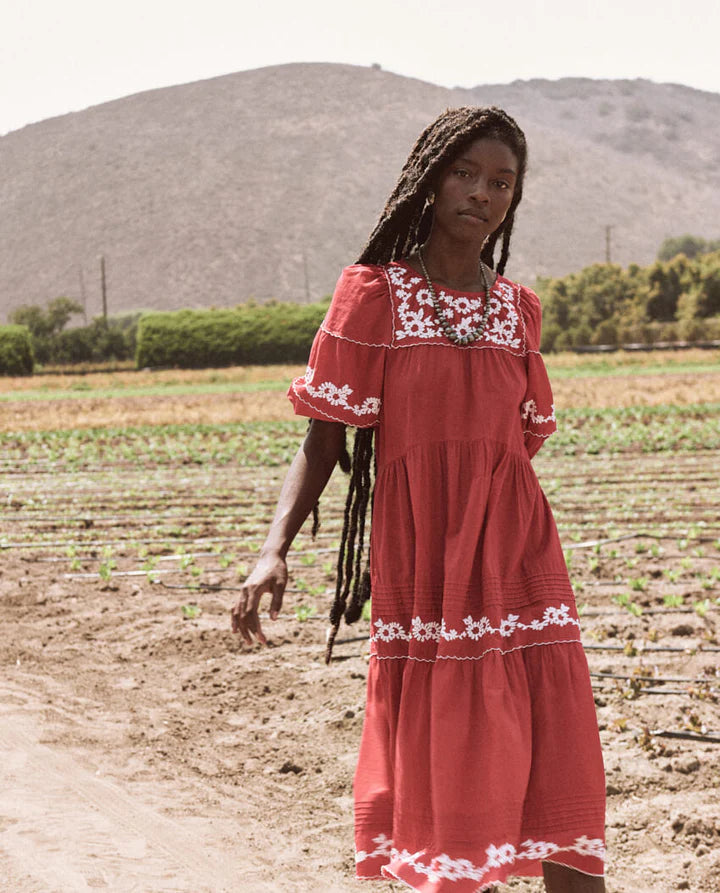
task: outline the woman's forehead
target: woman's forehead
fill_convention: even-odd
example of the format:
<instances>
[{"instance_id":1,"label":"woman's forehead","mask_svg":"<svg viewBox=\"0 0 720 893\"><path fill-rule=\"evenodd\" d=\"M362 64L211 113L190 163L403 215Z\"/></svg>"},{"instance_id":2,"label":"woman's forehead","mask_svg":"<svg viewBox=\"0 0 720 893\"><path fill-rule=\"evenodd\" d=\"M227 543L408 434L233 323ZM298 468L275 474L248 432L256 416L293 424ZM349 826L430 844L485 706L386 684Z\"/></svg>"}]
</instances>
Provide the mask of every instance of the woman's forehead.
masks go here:
<instances>
[{"instance_id":1,"label":"woman's forehead","mask_svg":"<svg viewBox=\"0 0 720 893\"><path fill-rule=\"evenodd\" d=\"M514 150L503 140L495 136L478 136L456 152L450 162L451 164L460 160L479 165L490 165L516 174L518 169L518 159Z\"/></svg>"}]
</instances>

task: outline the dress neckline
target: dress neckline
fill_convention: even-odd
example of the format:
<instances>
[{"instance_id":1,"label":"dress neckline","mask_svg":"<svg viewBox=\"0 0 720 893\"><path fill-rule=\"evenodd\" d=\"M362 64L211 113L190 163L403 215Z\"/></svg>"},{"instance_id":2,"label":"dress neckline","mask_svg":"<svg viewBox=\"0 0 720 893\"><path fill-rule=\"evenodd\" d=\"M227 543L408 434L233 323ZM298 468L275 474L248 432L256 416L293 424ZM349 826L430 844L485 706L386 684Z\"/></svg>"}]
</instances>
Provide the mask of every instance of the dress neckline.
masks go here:
<instances>
[{"instance_id":1,"label":"dress neckline","mask_svg":"<svg viewBox=\"0 0 720 893\"><path fill-rule=\"evenodd\" d=\"M431 280L434 287L441 290L457 295L471 296L478 297L484 295L484 291L467 291L453 288ZM393 265L398 266L415 276L419 277L423 281L425 278L422 273L416 270L404 260L392 261L387 265ZM503 276L495 271L495 281L490 287L490 293L494 292L501 280L505 282L510 282Z\"/></svg>"}]
</instances>

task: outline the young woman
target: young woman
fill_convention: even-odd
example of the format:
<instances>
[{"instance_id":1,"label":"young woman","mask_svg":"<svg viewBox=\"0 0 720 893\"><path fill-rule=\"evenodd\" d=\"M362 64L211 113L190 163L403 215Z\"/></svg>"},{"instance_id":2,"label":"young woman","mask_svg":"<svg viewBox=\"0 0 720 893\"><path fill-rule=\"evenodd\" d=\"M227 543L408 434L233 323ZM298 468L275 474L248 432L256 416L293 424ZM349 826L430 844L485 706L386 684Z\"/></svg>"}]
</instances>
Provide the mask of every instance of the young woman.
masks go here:
<instances>
[{"instance_id":1,"label":"young woman","mask_svg":"<svg viewBox=\"0 0 720 893\"><path fill-rule=\"evenodd\" d=\"M270 616L278 616L287 577L285 556L296 533L316 503L336 463L345 459L345 426L356 428L328 656L342 615L352 623L372 590L371 650L365 722L354 784L357 876L397 878L414 890L464 893L490 889L511 875L544 876L548 891L603 891L605 783L593 699L574 601L554 520L529 460L556 427L550 384L539 352L541 308L535 293L503 277L516 210L522 197L527 155L525 137L513 119L497 108L460 108L445 112L421 134L358 263L345 269L313 346L306 374L289 391L296 412L313 420L288 474L266 544L232 611L233 630L265 642L257 611L262 594L271 593ZM367 503L373 503L370 571L362 567Z\"/></svg>"}]
</instances>

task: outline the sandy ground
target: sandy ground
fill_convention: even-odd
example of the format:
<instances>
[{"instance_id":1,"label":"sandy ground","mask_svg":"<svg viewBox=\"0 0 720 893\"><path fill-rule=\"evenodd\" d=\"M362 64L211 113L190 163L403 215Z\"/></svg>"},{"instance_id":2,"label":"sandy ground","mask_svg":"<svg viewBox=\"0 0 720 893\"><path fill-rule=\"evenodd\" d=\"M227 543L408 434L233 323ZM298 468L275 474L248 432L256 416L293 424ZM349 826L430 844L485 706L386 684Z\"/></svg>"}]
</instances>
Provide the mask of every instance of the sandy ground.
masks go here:
<instances>
[{"instance_id":1,"label":"sandy ground","mask_svg":"<svg viewBox=\"0 0 720 893\"><path fill-rule=\"evenodd\" d=\"M0 642L0 888L9 893L68 893L91 890L188 893L392 890L391 884L362 885L353 880L351 781L363 718L367 641L340 642L332 666L322 663L324 632L343 479L334 476L323 511L324 524L317 544L302 532L290 562L292 577L281 620L268 626L271 646L246 648L228 630L228 608L266 525L282 470L229 468L145 469L127 465L72 474L48 467L7 469L0 483L0 597L4 634ZM655 730L720 734L717 610L692 611L693 600L720 595L713 572L718 565L718 453L665 457L570 457L562 462L564 484L550 487L563 539L573 551L570 574L582 585L583 630L591 671L620 677L593 678L608 778L608 890L617 893L720 889L719 743L649 735ZM670 531L661 540L619 540L596 551L571 536L583 518L582 537L640 531L652 522ZM612 601L612 595L631 591L643 613L637 617ZM681 544L677 524L707 519ZM246 527L228 530L214 510L219 506ZM558 475L557 461L537 458L540 475ZM684 597L684 607L668 611L662 598L670 592ZM541 882L515 880L511 889L539 891ZM341 640L368 634L363 623L341 633ZM318 615L301 622L300 604L317 608ZM192 603L201 611L185 620L181 606ZM645 579L642 590L628 590L628 578ZM227 566L213 541L233 556ZM168 523L182 552L169 545Z\"/></svg>"}]
</instances>

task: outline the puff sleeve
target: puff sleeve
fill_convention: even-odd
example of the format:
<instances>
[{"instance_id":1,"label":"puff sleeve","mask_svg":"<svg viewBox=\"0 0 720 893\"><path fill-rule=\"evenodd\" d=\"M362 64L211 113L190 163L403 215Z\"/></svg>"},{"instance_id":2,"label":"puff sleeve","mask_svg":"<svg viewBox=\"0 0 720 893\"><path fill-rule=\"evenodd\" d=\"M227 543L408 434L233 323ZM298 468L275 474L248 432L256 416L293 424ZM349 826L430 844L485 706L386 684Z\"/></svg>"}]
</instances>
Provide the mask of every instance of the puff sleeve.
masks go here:
<instances>
[{"instance_id":1,"label":"puff sleeve","mask_svg":"<svg viewBox=\"0 0 720 893\"><path fill-rule=\"evenodd\" d=\"M541 330L541 306L537 295L529 289L523 287L521 291L521 308L525 322L527 337L526 367L527 371L527 385L520 409L526 450L531 458L537 453L547 438L557 430L554 402L550 383L545 365L539 350Z\"/></svg>"},{"instance_id":2,"label":"puff sleeve","mask_svg":"<svg viewBox=\"0 0 720 893\"><path fill-rule=\"evenodd\" d=\"M339 422L352 427L371 427L378 424L381 416L386 349L390 346L392 334L392 316L388 284L382 266L354 265L344 270L336 286L328 312L315 337L305 374L292 382L288 394L296 414L322 420Z\"/></svg>"}]
</instances>

